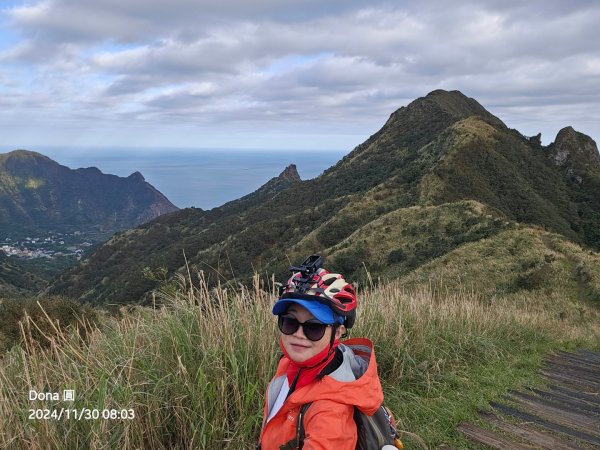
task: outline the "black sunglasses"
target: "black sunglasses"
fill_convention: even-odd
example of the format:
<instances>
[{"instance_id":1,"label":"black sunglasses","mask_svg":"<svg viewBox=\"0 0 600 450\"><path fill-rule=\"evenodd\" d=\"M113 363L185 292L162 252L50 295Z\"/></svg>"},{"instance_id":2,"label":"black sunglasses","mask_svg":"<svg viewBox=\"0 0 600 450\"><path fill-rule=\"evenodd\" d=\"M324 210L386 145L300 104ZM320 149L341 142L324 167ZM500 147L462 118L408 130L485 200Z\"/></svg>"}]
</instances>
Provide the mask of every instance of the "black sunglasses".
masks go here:
<instances>
[{"instance_id":1,"label":"black sunglasses","mask_svg":"<svg viewBox=\"0 0 600 450\"><path fill-rule=\"evenodd\" d=\"M332 326L332 324L326 324L319 322L306 321L301 323L296 318L287 316L279 315L278 318L278 325L279 329L283 334L290 335L294 333L302 326L304 334L310 341L318 341L322 339L325 333L326 328Z\"/></svg>"}]
</instances>

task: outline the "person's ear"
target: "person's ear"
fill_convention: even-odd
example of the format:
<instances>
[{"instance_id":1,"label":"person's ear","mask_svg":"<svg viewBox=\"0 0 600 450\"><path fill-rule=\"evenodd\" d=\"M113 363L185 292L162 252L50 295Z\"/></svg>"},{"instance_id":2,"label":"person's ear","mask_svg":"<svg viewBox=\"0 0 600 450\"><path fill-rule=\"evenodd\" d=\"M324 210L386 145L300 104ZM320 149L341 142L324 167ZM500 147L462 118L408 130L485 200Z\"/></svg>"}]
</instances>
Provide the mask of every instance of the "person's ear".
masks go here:
<instances>
[{"instance_id":1,"label":"person's ear","mask_svg":"<svg viewBox=\"0 0 600 450\"><path fill-rule=\"evenodd\" d=\"M340 339L343 334L345 334L346 330L346 327L343 325L339 325L336 330L335 339Z\"/></svg>"}]
</instances>

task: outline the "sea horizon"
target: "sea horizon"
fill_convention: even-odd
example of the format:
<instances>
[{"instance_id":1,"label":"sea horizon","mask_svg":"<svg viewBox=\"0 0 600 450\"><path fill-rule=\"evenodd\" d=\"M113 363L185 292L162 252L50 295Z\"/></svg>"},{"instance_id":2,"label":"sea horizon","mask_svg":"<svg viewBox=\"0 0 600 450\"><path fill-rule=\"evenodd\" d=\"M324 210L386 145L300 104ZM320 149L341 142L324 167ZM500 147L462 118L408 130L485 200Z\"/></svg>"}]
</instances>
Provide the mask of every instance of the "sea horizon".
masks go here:
<instances>
[{"instance_id":1,"label":"sea horizon","mask_svg":"<svg viewBox=\"0 0 600 450\"><path fill-rule=\"evenodd\" d=\"M168 198L178 208L195 207L207 210L244 196L256 190L272 178L278 176L289 164L295 164L302 181L315 178L342 158L349 151L308 149L298 150L252 149L163 148L78 147L68 147L38 146L25 149L40 153L71 169L95 167L104 173L126 177L137 171L143 175L146 181ZM6 153L19 148L3 146L1 153Z\"/></svg>"}]
</instances>

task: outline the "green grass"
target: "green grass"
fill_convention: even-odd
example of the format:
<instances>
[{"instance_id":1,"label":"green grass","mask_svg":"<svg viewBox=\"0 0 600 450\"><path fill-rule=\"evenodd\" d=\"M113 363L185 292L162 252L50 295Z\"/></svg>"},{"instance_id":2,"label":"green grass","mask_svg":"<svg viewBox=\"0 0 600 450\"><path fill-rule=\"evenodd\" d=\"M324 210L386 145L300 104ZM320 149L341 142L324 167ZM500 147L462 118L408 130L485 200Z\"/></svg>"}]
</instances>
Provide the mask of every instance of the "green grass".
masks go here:
<instances>
[{"instance_id":1,"label":"green grass","mask_svg":"<svg viewBox=\"0 0 600 450\"><path fill-rule=\"evenodd\" d=\"M537 372L545 355L552 350L576 346L600 346L598 311L589 308L589 321L583 323L575 313L561 323L555 320L553 311L528 310L502 300L490 305L479 295L467 292L440 295L427 290L404 292L399 282L383 285L374 295L376 304L388 305L387 314L382 314L374 320L367 316L367 328L360 327L357 333L371 335L376 342L380 364L380 372L385 389L387 403L399 417L403 429L418 435L432 448L442 443L450 444L456 448L473 448L453 431L462 420L471 419L478 408L484 408L491 399L497 399L509 389L539 383ZM409 447L419 443L407 436Z\"/></svg>"},{"instance_id":2,"label":"green grass","mask_svg":"<svg viewBox=\"0 0 600 450\"><path fill-rule=\"evenodd\" d=\"M472 443L468 443L455 429L460 422L471 418L475 409L485 409L490 399L497 398L505 394L508 389L537 384L541 381L536 373L541 363L541 358L551 349L556 347L542 337L539 342L534 341L525 348L526 352L513 354L509 345L503 348L498 346L496 342L482 342L476 345L489 349L491 354L489 358L475 358L471 360L465 360L464 364L447 367L446 371L429 381L433 386L427 389L420 389L411 385L410 380L386 387L387 399L402 420L405 429L422 436L432 446L446 443L455 448L472 448ZM418 444L407 436L406 441L409 446ZM445 351L439 347L440 352Z\"/></svg>"},{"instance_id":3,"label":"green grass","mask_svg":"<svg viewBox=\"0 0 600 450\"><path fill-rule=\"evenodd\" d=\"M34 323L26 320L22 328L23 342L4 355L0 369L0 447L17 448L207 448L253 448L260 430L264 390L274 371L279 356L278 333L270 310L274 297L268 285L261 285L256 277L254 287L235 291L209 288L194 276L192 280L179 278L179 289L166 293L160 309L140 308L122 309L122 318L103 315L98 329L88 331L84 340L71 329L48 336L51 346L42 349L29 331L36 328ZM377 360L387 403L395 413L409 448L433 448L443 442L462 448L472 448L453 430L462 420L473 419L477 409L502 396L507 389L540 382L535 372L550 350L578 346L600 348L598 310L584 303L586 321L571 309L558 321L553 309L522 307L529 302L516 303L500 297L491 303L478 294L459 290L442 294L423 285L407 290L397 281L360 291L359 321L351 336L366 336L375 341ZM29 407L56 408L66 405L61 402L29 402L26 395L29 389L54 392L74 388L78 399L72 407L134 409L135 420L31 421L26 417Z\"/></svg>"}]
</instances>

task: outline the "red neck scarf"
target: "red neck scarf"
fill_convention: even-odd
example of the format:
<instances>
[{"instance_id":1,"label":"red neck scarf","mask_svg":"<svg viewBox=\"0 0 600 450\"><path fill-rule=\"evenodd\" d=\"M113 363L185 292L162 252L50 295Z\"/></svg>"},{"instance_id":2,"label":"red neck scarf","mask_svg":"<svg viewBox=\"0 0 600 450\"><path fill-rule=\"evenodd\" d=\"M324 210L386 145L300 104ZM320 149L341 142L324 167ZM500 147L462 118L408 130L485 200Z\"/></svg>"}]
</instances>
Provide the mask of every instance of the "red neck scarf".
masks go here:
<instances>
[{"instance_id":1,"label":"red neck scarf","mask_svg":"<svg viewBox=\"0 0 600 450\"><path fill-rule=\"evenodd\" d=\"M291 359L280 339L280 347L286 358L290 361L286 372L288 383L291 387L296 376L298 377L296 383L294 391L313 382L325 366L332 361L335 355L335 351L340 341L336 339L331 347L329 345L319 353L305 361L301 362L297 362Z\"/></svg>"}]
</instances>

